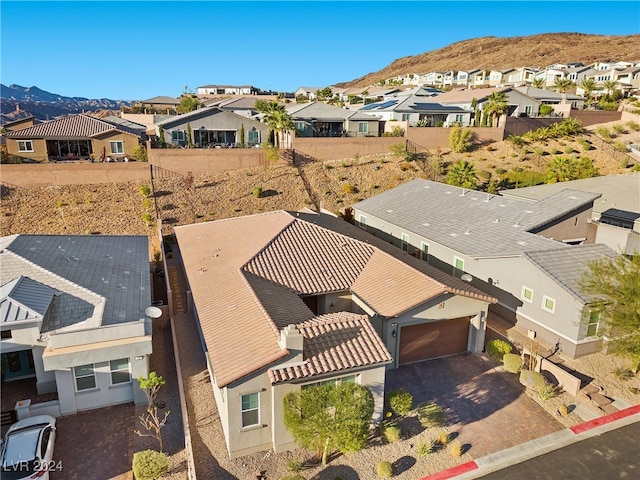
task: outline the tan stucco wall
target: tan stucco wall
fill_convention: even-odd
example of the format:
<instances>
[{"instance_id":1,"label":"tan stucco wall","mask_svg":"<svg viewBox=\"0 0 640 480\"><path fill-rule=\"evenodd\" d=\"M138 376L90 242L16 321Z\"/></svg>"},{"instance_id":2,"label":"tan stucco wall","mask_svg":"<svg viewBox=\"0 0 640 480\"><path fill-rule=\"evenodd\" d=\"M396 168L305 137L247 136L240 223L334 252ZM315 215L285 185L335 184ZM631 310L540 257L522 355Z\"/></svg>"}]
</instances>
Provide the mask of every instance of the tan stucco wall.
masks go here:
<instances>
[{"instance_id":1,"label":"tan stucco wall","mask_svg":"<svg viewBox=\"0 0 640 480\"><path fill-rule=\"evenodd\" d=\"M191 172L195 175L239 169L267 165L266 155L262 149L241 148L237 149L148 149L149 162L164 169L183 174Z\"/></svg>"},{"instance_id":2,"label":"tan stucco wall","mask_svg":"<svg viewBox=\"0 0 640 480\"><path fill-rule=\"evenodd\" d=\"M294 137L292 143L292 148L298 153L310 156L320 161L343 159L352 157L357 154L362 156L380 153L389 153L389 145L404 142L404 138L379 137L375 138L310 138Z\"/></svg>"},{"instance_id":3,"label":"tan stucco wall","mask_svg":"<svg viewBox=\"0 0 640 480\"><path fill-rule=\"evenodd\" d=\"M100 157L103 147L106 149L106 155L115 159L119 159L123 158L125 154L131 157L134 149L140 142L139 137L126 133L117 132L108 134L98 137L93 138L92 143L93 155L97 161ZM114 154L110 153L110 141L122 141L124 145L124 154Z\"/></svg>"},{"instance_id":4,"label":"tan stucco wall","mask_svg":"<svg viewBox=\"0 0 640 480\"><path fill-rule=\"evenodd\" d=\"M126 182L138 180L145 181L150 181L150 171L149 164L136 162L122 163L86 163L30 164L0 164L0 178L3 183L23 187L33 187L57 185L89 184Z\"/></svg>"},{"instance_id":5,"label":"tan stucco wall","mask_svg":"<svg viewBox=\"0 0 640 480\"><path fill-rule=\"evenodd\" d=\"M596 236L596 226L587 222L592 218L592 208L590 207L580 212L575 212L571 215L561 219L541 230L531 232L546 237L561 241L576 239L581 238L586 238L585 243L594 243Z\"/></svg>"},{"instance_id":6,"label":"tan stucco wall","mask_svg":"<svg viewBox=\"0 0 640 480\"><path fill-rule=\"evenodd\" d=\"M47 161L48 159L45 139L22 139L6 138L7 153L11 155L15 155L39 161ZM21 152L18 148L18 141L23 141L25 140L33 142L33 152Z\"/></svg>"},{"instance_id":7,"label":"tan stucco wall","mask_svg":"<svg viewBox=\"0 0 640 480\"><path fill-rule=\"evenodd\" d=\"M452 129L444 127L409 127L405 134L407 139L421 146L428 148L449 148L449 135ZM473 141L482 143L502 141L504 134L504 128L498 128L488 127L486 128L471 128L473 135Z\"/></svg>"}]
</instances>

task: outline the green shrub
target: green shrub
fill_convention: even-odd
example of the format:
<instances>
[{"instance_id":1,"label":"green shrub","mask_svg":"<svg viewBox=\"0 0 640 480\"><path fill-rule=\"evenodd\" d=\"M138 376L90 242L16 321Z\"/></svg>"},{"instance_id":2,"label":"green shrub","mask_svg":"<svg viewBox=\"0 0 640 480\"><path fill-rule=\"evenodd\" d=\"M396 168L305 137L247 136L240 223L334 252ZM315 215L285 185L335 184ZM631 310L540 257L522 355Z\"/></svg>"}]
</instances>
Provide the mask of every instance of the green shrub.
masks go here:
<instances>
[{"instance_id":1,"label":"green shrub","mask_svg":"<svg viewBox=\"0 0 640 480\"><path fill-rule=\"evenodd\" d=\"M146 148L142 145L138 144L132 150L132 155L131 153L132 158L139 162L148 162L148 157Z\"/></svg>"},{"instance_id":2,"label":"green shrub","mask_svg":"<svg viewBox=\"0 0 640 480\"><path fill-rule=\"evenodd\" d=\"M583 151L589 151L592 147L592 146L588 140L584 139L579 139L578 142L582 148Z\"/></svg>"},{"instance_id":3,"label":"green shrub","mask_svg":"<svg viewBox=\"0 0 640 480\"><path fill-rule=\"evenodd\" d=\"M538 372L530 370L521 370L520 375L520 383L525 386L540 391L545 385L547 383L546 380L542 374Z\"/></svg>"},{"instance_id":4,"label":"green shrub","mask_svg":"<svg viewBox=\"0 0 640 480\"><path fill-rule=\"evenodd\" d=\"M418 447L417 445L418 454L422 457L434 452L436 448L436 442L434 441L428 441L418 444Z\"/></svg>"},{"instance_id":5,"label":"green shrub","mask_svg":"<svg viewBox=\"0 0 640 480\"><path fill-rule=\"evenodd\" d=\"M152 203L150 199L148 198L144 198L142 202L142 207L146 210L147 210L151 207Z\"/></svg>"},{"instance_id":6,"label":"green shrub","mask_svg":"<svg viewBox=\"0 0 640 480\"><path fill-rule=\"evenodd\" d=\"M574 151L572 146L566 146L563 150L565 154L570 154Z\"/></svg>"},{"instance_id":7,"label":"green shrub","mask_svg":"<svg viewBox=\"0 0 640 480\"><path fill-rule=\"evenodd\" d=\"M535 153L541 156L544 156L546 154L545 150L540 147L535 147L534 150Z\"/></svg>"},{"instance_id":8,"label":"green shrub","mask_svg":"<svg viewBox=\"0 0 640 480\"><path fill-rule=\"evenodd\" d=\"M306 480L304 476L297 474L296 475L292 475L283 477L279 480Z\"/></svg>"},{"instance_id":9,"label":"green shrub","mask_svg":"<svg viewBox=\"0 0 640 480\"><path fill-rule=\"evenodd\" d=\"M510 135L507 137L507 141L510 141L514 146L521 147L523 146L525 142L522 136L514 135Z\"/></svg>"},{"instance_id":10,"label":"green shrub","mask_svg":"<svg viewBox=\"0 0 640 480\"><path fill-rule=\"evenodd\" d=\"M438 427L444 425L445 416L445 412L443 408L438 405L434 403L424 403L419 405L417 409L418 417L420 423L424 428L433 427Z\"/></svg>"},{"instance_id":11,"label":"green shrub","mask_svg":"<svg viewBox=\"0 0 640 480\"><path fill-rule=\"evenodd\" d=\"M349 183L346 183L341 185L341 190L346 194L353 194L358 192L358 190L354 185Z\"/></svg>"},{"instance_id":12,"label":"green shrub","mask_svg":"<svg viewBox=\"0 0 640 480\"><path fill-rule=\"evenodd\" d=\"M262 187L260 186L254 186L252 190L252 195L256 198L260 198L262 194Z\"/></svg>"},{"instance_id":13,"label":"green shrub","mask_svg":"<svg viewBox=\"0 0 640 480\"><path fill-rule=\"evenodd\" d=\"M622 134L625 133L625 130L623 125L621 124L614 124L612 127L613 131L618 134Z\"/></svg>"},{"instance_id":14,"label":"green shrub","mask_svg":"<svg viewBox=\"0 0 640 480\"><path fill-rule=\"evenodd\" d=\"M399 426L394 422L384 422L381 426L381 432L384 439L389 443L396 443L400 440L401 436L401 430Z\"/></svg>"},{"instance_id":15,"label":"green shrub","mask_svg":"<svg viewBox=\"0 0 640 480\"><path fill-rule=\"evenodd\" d=\"M595 132L601 137L606 140L610 140L611 138L611 134L608 128L601 126L596 128Z\"/></svg>"},{"instance_id":16,"label":"green shrub","mask_svg":"<svg viewBox=\"0 0 640 480\"><path fill-rule=\"evenodd\" d=\"M553 107L550 107L552 106L545 104L541 104L539 110L539 115L543 117L548 116L552 111L553 113Z\"/></svg>"},{"instance_id":17,"label":"green shrub","mask_svg":"<svg viewBox=\"0 0 640 480\"><path fill-rule=\"evenodd\" d=\"M459 153L468 152L472 145L472 138L473 134L470 128L462 128L458 126L453 126L449 134L449 145L452 151Z\"/></svg>"},{"instance_id":18,"label":"green shrub","mask_svg":"<svg viewBox=\"0 0 640 480\"><path fill-rule=\"evenodd\" d=\"M289 470L290 471L294 473L298 473L303 470L305 466L305 462L300 460L290 460L287 465Z\"/></svg>"},{"instance_id":19,"label":"green shrub","mask_svg":"<svg viewBox=\"0 0 640 480\"><path fill-rule=\"evenodd\" d=\"M540 395L541 399L545 401L550 399L556 396L560 393L561 389L555 385L546 382L543 386L537 389L539 395Z\"/></svg>"},{"instance_id":20,"label":"green shrub","mask_svg":"<svg viewBox=\"0 0 640 480\"><path fill-rule=\"evenodd\" d=\"M569 411L568 407L566 404L562 404L559 408L558 410L560 414L562 417L566 417L568 415Z\"/></svg>"},{"instance_id":21,"label":"green shrub","mask_svg":"<svg viewBox=\"0 0 640 480\"><path fill-rule=\"evenodd\" d=\"M517 354L508 353L503 355L503 361L505 368L506 372L517 374L520 370L522 365L522 361L521 356Z\"/></svg>"},{"instance_id":22,"label":"green shrub","mask_svg":"<svg viewBox=\"0 0 640 480\"><path fill-rule=\"evenodd\" d=\"M151 224L153 218L151 214L149 213L143 213L141 216L142 220L148 225Z\"/></svg>"},{"instance_id":23,"label":"green shrub","mask_svg":"<svg viewBox=\"0 0 640 480\"><path fill-rule=\"evenodd\" d=\"M457 441L456 441L451 444L450 454L455 457L460 457L462 454L462 445Z\"/></svg>"},{"instance_id":24,"label":"green shrub","mask_svg":"<svg viewBox=\"0 0 640 480\"><path fill-rule=\"evenodd\" d=\"M500 339L497 339L487 342L486 347L486 352L489 356L497 361L502 362L504 355L512 352L513 346L508 342Z\"/></svg>"},{"instance_id":25,"label":"green shrub","mask_svg":"<svg viewBox=\"0 0 640 480\"><path fill-rule=\"evenodd\" d=\"M378 463L377 468L377 474L379 478L383 478L387 479L392 477L393 475L393 468L391 463L387 461L382 461Z\"/></svg>"},{"instance_id":26,"label":"green shrub","mask_svg":"<svg viewBox=\"0 0 640 480\"><path fill-rule=\"evenodd\" d=\"M625 152L627 151L627 147L625 142L621 141L615 141L613 145L616 150L621 152Z\"/></svg>"},{"instance_id":27,"label":"green shrub","mask_svg":"<svg viewBox=\"0 0 640 480\"><path fill-rule=\"evenodd\" d=\"M635 131L640 131L640 124L634 121L629 121L626 123L629 128Z\"/></svg>"},{"instance_id":28,"label":"green shrub","mask_svg":"<svg viewBox=\"0 0 640 480\"><path fill-rule=\"evenodd\" d=\"M142 196L147 197L150 195L151 191L150 187L147 185L142 185L139 187L139 191Z\"/></svg>"},{"instance_id":29,"label":"green shrub","mask_svg":"<svg viewBox=\"0 0 640 480\"><path fill-rule=\"evenodd\" d=\"M450 441L451 437L449 433L442 433L438 436L437 443L444 446L445 445Z\"/></svg>"},{"instance_id":30,"label":"green shrub","mask_svg":"<svg viewBox=\"0 0 640 480\"><path fill-rule=\"evenodd\" d=\"M631 369L625 368L619 367L621 368L616 368L612 373L618 380L622 380L625 381L630 379L634 377L634 373Z\"/></svg>"},{"instance_id":31,"label":"green shrub","mask_svg":"<svg viewBox=\"0 0 640 480\"><path fill-rule=\"evenodd\" d=\"M555 148L551 148L550 151L551 154L558 154L562 152L559 149Z\"/></svg>"},{"instance_id":32,"label":"green shrub","mask_svg":"<svg viewBox=\"0 0 640 480\"><path fill-rule=\"evenodd\" d=\"M507 170L503 168L498 168L495 170L496 174L501 175L505 175L503 174L507 173Z\"/></svg>"},{"instance_id":33,"label":"green shrub","mask_svg":"<svg viewBox=\"0 0 640 480\"><path fill-rule=\"evenodd\" d=\"M163 453L152 450L144 450L146 451L137 452L133 454L132 468L134 476L136 480L153 480L161 478L167 471L169 464L167 456Z\"/></svg>"},{"instance_id":34,"label":"green shrub","mask_svg":"<svg viewBox=\"0 0 640 480\"><path fill-rule=\"evenodd\" d=\"M410 411L412 407L413 403L413 396L408 392L402 389L394 389L389 394L389 398L388 402L391 409L398 415L403 416L407 415Z\"/></svg>"}]
</instances>

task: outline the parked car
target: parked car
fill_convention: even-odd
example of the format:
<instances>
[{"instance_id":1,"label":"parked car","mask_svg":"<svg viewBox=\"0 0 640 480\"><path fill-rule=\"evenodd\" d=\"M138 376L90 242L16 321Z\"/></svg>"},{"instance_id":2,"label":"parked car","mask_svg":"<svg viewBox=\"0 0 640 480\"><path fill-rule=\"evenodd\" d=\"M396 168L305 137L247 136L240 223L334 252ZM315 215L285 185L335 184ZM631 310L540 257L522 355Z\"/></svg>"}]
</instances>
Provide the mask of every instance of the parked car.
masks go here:
<instances>
[{"instance_id":1,"label":"parked car","mask_svg":"<svg viewBox=\"0 0 640 480\"><path fill-rule=\"evenodd\" d=\"M2 441L1 462L1 480L19 480L37 478L43 480L49 480L49 471L61 470L61 465L53 460L54 446L56 434L56 419L48 415L40 415L21 420L11 426Z\"/></svg>"}]
</instances>

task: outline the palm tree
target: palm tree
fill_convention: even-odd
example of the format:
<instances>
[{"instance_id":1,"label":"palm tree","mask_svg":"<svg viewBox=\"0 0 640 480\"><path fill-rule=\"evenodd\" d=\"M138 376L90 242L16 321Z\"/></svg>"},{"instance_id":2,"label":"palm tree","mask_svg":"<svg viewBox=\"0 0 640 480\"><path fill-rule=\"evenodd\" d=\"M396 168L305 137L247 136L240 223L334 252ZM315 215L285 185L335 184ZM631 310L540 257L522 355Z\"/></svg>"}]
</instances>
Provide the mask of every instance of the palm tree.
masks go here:
<instances>
[{"instance_id":1,"label":"palm tree","mask_svg":"<svg viewBox=\"0 0 640 480\"><path fill-rule=\"evenodd\" d=\"M285 132L295 129L293 120L286 110L284 106L276 101L257 100L255 105L257 110L263 114L263 121L269 126L270 130L274 132L275 147L279 147L282 143L281 140Z\"/></svg>"},{"instance_id":2,"label":"palm tree","mask_svg":"<svg viewBox=\"0 0 640 480\"><path fill-rule=\"evenodd\" d=\"M567 78L565 78L555 77L554 84L554 86L558 92L562 93L566 93L569 89L575 86L574 82Z\"/></svg>"},{"instance_id":3,"label":"palm tree","mask_svg":"<svg viewBox=\"0 0 640 480\"><path fill-rule=\"evenodd\" d=\"M498 127L499 121L499 116L503 115L507 111L509 106L507 102L507 97L506 92L496 91L489 95L486 101L483 106L483 110L485 114L493 116L492 126Z\"/></svg>"},{"instance_id":4,"label":"palm tree","mask_svg":"<svg viewBox=\"0 0 640 480\"><path fill-rule=\"evenodd\" d=\"M603 82L603 87L604 89L607 93L607 98L609 98L617 88L618 82L614 80L608 80Z\"/></svg>"},{"instance_id":5,"label":"palm tree","mask_svg":"<svg viewBox=\"0 0 640 480\"><path fill-rule=\"evenodd\" d=\"M567 181L576 179L576 167L575 163L572 159L564 157L556 156L553 161L548 164L546 174L546 183L554 183Z\"/></svg>"},{"instance_id":6,"label":"palm tree","mask_svg":"<svg viewBox=\"0 0 640 480\"><path fill-rule=\"evenodd\" d=\"M477 174L473 164L463 160L453 164L449 167L444 181L448 184L469 189L477 189Z\"/></svg>"},{"instance_id":7,"label":"palm tree","mask_svg":"<svg viewBox=\"0 0 640 480\"><path fill-rule=\"evenodd\" d=\"M586 93L588 102L591 98L591 95L594 90L599 86L594 78L584 77L580 83L579 87Z\"/></svg>"},{"instance_id":8,"label":"palm tree","mask_svg":"<svg viewBox=\"0 0 640 480\"><path fill-rule=\"evenodd\" d=\"M542 77L536 77L538 78L534 78L531 84L531 86L535 88L544 89L546 85L545 79Z\"/></svg>"}]
</instances>

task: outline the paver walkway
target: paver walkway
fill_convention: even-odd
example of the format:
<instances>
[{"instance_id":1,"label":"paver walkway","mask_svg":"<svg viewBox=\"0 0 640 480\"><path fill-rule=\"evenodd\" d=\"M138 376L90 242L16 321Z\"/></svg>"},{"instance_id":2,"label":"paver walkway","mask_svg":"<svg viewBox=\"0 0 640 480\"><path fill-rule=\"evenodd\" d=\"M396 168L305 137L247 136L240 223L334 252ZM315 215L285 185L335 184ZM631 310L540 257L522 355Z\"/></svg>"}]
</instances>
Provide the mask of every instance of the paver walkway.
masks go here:
<instances>
[{"instance_id":1,"label":"paver walkway","mask_svg":"<svg viewBox=\"0 0 640 480\"><path fill-rule=\"evenodd\" d=\"M494 370L496 363L475 354L465 354L403 366L394 371L387 372L386 392L396 388L404 388L414 396L414 405L424 402L435 402L447 411L446 423L452 431L458 433L458 441L469 447L469 454L476 458L532 440L562 429L562 425L527 396L517 376Z\"/></svg>"}]
</instances>

